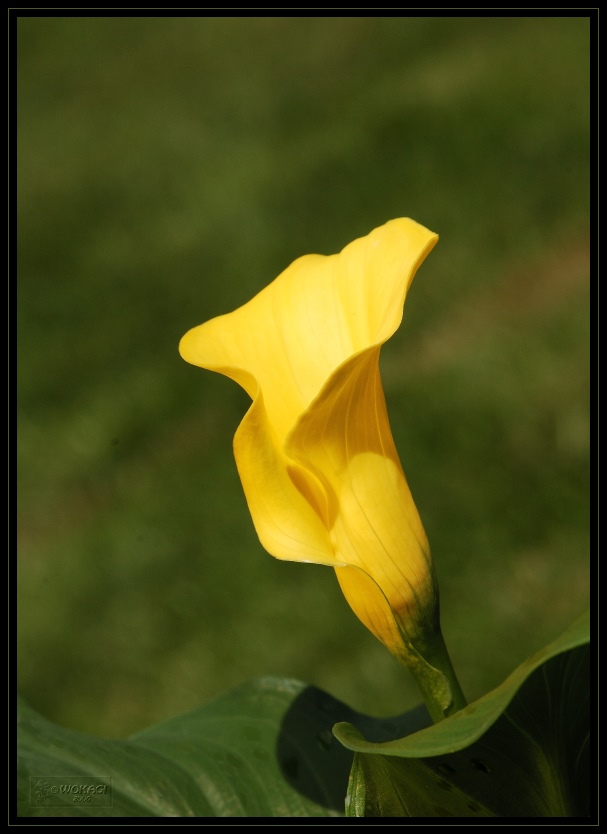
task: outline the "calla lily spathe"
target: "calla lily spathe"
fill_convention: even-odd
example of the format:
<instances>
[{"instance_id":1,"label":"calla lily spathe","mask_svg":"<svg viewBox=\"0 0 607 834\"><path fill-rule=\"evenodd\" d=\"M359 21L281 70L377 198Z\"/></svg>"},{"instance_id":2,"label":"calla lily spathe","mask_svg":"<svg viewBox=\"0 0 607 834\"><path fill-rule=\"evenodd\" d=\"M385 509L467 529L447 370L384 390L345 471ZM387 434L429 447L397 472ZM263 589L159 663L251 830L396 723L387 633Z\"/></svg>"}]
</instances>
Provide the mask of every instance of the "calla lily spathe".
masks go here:
<instances>
[{"instance_id":1,"label":"calla lily spathe","mask_svg":"<svg viewBox=\"0 0 607 834\"><path fill-rule=\"evenodd\" d=\"M417 269L438 240L437 235L410 219L402 218L390 221L331 256L309 255L299 258L243 307L189 330L180 342L180 353L187 362L230 376L246 390L253 400L234 437L235 459L256 530L264 548L278 559L333 565L346 599L361 621L397 656L426 629L438 628L438 601L428 542L393 443L379 371L380 347L400 325L406 294Z\"/></svg>"}]
</instances>

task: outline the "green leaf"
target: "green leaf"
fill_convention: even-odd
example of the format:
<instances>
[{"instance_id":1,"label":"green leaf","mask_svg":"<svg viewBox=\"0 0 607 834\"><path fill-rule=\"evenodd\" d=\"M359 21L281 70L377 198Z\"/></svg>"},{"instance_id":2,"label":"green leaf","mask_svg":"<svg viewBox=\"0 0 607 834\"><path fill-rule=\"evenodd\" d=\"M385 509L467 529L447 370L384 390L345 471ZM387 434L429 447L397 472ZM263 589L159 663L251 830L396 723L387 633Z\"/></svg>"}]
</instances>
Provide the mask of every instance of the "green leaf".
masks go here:
<instances>
[{"instance_id":1,"label":"green leaf","mask_svg":"<svg viewBox=\"0 0 607 834\"><path fill-rule=\"evenodd\" d=\"M242 685L196 710L147 729L126 740L106 740L58 727L24 704L20 704L19 743L19 815L27 817L342 817L349 776L346 812L348 816L583 816L588 813L588 680L587 622L579 621L560 638L513 673L503 685L461 713L431 727L423 706L396 718L376 719L361 715L322 691L290 679L266 678ZM78 781L111 784L111 805L75 800L78 794L44 794L41 788L63 781L67 785ZM330 730L335 726L335 734L347 744L339 745Z\"/></svg>"},{"instance_id":2,"label":"green leaf","mask_svg":"<svg viewBox=\"0 0 607 834\"><path fill-rule=\"evenodd\" d=\"M354 759L347 799L347 816L356 817L473 817L496 816L490 810L471 798L465 791L444 779L441 772L436 773L421 759L401 759L394 757L356 753Z\"/></svg>"},{"instance_id":3,"label":"green leaf","mask_svg":"<svg viewBox=\"0 0 607 834\"><path fill-rule=\"evenodd\" d=\"M20 705L18 740L20 757L19 774L19 812L20 816L71 817L342 817L353 754L334 739L331 729L337 721L356 721L372 736L386 739L397 733L411 732L428 723L427 713L419 709L398 719L373 720L361 715L320 690L296 681L274 678L264 678L240 686L200 708L147 729L126 740L107 740L65 729L46 720L24 703ZM80 802L71 794L48 795L44 804L37 800L36 789L62 777L68 785L76 780L111 781L112 806Z\"/></svg>"},{"instance_id":4,"label":"green leaf","mask_svg":"<svg viewBox=\"0 0 607 834\"><path fill-rule=\"evenodd\" d=\"M561 637L523 663L502 685L452 717L406 737L384 743L369 741L355 726L340 724L333 731L344 745L356 752L349 786L347 812L351 816L423 816L584 817L589 815L589 648L589 620L587 614L574 623Z\"/></svg>"}]
</instances>

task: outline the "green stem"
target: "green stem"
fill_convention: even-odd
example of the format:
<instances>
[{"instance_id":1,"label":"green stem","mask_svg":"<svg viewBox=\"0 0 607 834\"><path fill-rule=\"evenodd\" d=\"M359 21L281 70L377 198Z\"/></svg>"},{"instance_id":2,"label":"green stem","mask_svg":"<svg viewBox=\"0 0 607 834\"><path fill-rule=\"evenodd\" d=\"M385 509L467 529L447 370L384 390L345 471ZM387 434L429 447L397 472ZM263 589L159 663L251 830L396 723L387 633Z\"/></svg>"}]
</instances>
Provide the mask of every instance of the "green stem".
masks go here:
<instances>
[{"instance_id":1,"label":"green stem","mask_svg":"<svg viewBox=\"0 0 607 834\"><path fill-rule=\"evenodd\" d=\"M467 703L456 675L440 629L430 639L426 638L415 646L407 643L407 651L402 660L416 680L431 718L436 723L465 707Z\"/></svg>"}]
</instances>

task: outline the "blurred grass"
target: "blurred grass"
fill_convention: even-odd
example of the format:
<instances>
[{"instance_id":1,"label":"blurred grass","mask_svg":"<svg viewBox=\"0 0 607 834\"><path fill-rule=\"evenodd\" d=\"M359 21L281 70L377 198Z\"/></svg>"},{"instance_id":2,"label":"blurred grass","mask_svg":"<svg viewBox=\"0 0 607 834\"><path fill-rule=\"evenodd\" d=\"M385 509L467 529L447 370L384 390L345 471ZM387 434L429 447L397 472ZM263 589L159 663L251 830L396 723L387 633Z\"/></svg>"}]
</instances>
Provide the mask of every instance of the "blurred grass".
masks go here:
<instances>
[{"instance_id":1,"label":"blurred grass","mask_svg":"<svg viewBox=\"0 0 607 834\"><path fill-rule=\"evenodd\" d=\"M358 18L64 18L23 17L18 20L18 377L19 685L30 704L60 724L104 735L122 735L197 705L249 677L276 673L308 680L372 715L400 712L420 701L410 679L352 616L329 569L276 562L260 549L232 461L231 438L249 400L232 382L184 364L177 354L178 339L190 327L242 304L298 256L310 252L332 253L392 217L410 215L442 236L413 284L401 330L383 350L383 373L395 439L432 546L441 588L444 631L465 691L472 699L496 684L518 663L569 624L588 602L589 20L582 17Z\"/></svg>"}]
</instances>

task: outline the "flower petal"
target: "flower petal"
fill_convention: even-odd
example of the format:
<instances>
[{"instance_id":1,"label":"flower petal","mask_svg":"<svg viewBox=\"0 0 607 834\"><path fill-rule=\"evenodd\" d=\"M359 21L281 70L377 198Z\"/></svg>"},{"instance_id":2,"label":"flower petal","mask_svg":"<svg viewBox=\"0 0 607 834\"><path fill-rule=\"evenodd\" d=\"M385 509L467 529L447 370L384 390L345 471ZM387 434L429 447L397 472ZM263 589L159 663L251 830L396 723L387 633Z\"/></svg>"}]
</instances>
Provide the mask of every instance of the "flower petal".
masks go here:
<instances>
[{"instance_id":1,"label":"flower petal","mask_svg":"<svg viewBox=\"0 0 607 834\"><path fill-rule=\"evenodd\" d=\"M330 256L310 255L297 259L274 281L246 304L230 314L218 317L189 331L181 340L180 353L186 361L230 376L254 396L257 382L262 390L269 421L280 440L284 439L299 416L316 396L333 371L353 354L386 340L400 324L406 293L417 268L438 240L437 236L411 219L401 218L389 222L345 247L340 254Z\"/></svg>"},{"instance_id":2,"label":"flower petal","mask_svg":"<svg viewBox=\"0 0 607 834\"><path fill-rule=\"evenodd\" d=\"M328 497L330 537L336 560L362 570L381 590L398 621L406 621L428 615L435 599L434 579L428 542L399 460L390 429L378 365L380 347L373 347L359 354L341 366L329 380L318 397L304 413L285 444L287 454L316 475ZM356 610L356 600L347 599Z\"/></svg>"},{"instance_id":3,"label":"flower petal","mask_svg":"<svg viewBox=\"0 0 607 834\"><path fill-rule=\"evenodd\" d=\"M428 544L392 439L379 372L379 348L400 325L406 294L417 269L439 237L408 218L395 219L345 247L340 254L331 256L308 255L293 262L277 279L241 308L190 330L179 343L184 360L232 377L254 400L235 434L234 447L237 464L255 527L263 546L276 558L333 565L349 604L369 629L397 655L405 650L404 638L410 639L429 625L432 632L438 624L438 599Z\"/></svg>"},{"instance_id":4,"label":"flower petal","mask_svg":"<svg viewBox=\"0 0 607 834\"><path fill-rule=\"evenodd\" d=\"M352 566L335 567L335 572L342 591L348 603L358 618L380 642L382 642L391 653L400 659L407 653L403 651L403 638L394 617L394 613L380 588L374 580L360 568Z\"/></svg>"},{"instance_id":5,"label":"flower petal","mask_svg":"<svg viewBox=\"0 0 607 834\"><path fill-rule=\"evenodd\" d=\"M326 523L326 498L322 487L312 473L307 472L295 462L288 459L280 446L267 418L262 392L258 391L253 403L239 426L234 438L234 452L239 473L249 508L260 542L269 553L279 559L315 563L335 566L343 563L335 558Z\"/></svg>"}]
</instances>

